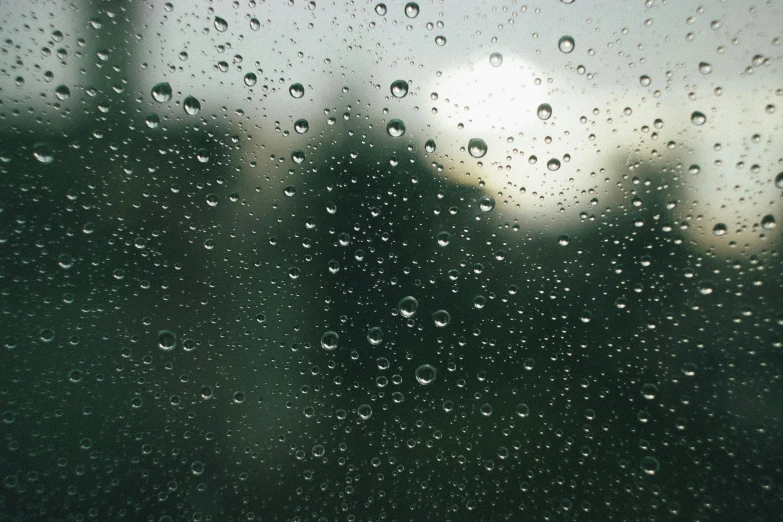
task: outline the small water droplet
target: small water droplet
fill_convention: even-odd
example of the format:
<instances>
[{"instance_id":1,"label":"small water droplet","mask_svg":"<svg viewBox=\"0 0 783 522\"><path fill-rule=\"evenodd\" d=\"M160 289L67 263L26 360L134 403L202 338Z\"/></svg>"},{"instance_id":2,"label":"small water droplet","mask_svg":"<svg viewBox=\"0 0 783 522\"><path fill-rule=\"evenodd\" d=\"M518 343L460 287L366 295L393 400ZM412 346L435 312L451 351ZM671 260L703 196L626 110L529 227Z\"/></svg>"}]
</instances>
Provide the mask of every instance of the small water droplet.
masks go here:
<instances>
[{"instance_id":1,"label":"small water droplet","mask_svg":"<svg viewBox=\"0 0 783 522\"><path fill-rule=\"evenodd\" d=\"M406 96L408 92L408 86L407 82L401 80L397 80L391 83L391 92L394 97L398 98L402 98Z\"/></svg>"},{"instance_id":2,"label":"small water droplet","mask_svg":"<svg viewBox=\"0 0 783 522\"><path fill-rule=\"evenodd\" d=\"M387 133L392 137L400 137L404 135L406 130L405 124L401 120L397 119L392 119L387 125Z\"/></svg>"},{"instance_id":3,"label":"small water droplet","mask_svg":"<svg viewBox=\"0 0 783 522\"><path fill-rule=\"evenodd\" d=\"M421 364L415 371L415 377L418 382L423 385L428 385L434 381L437 373L436 368L429 364Z\"/></svg>"},{"instance_id":4,"label":"small water droplet","mask_svg":"<svg viewBox=\"0 0 783 522\"><path fill-rule=\"evenodd\" d=\"M154 100L160 103L164 103L170 100L172 96L173 92L171 87L168 82L162 82L157 84L152 88L151 93Z\"/></svg>"},{"instance_id":5,"label":"small water droplet","mask_svg":"<svg viewBox=\"0 0 783 522\"><path fill-rule=\"evenodd\" d=\"M471 156L475 158L481 158L486 154L488 149L485 141L479 138L474 138L469 140L468 147L468 151Z\"/></svg>"},{"instance_id":6,"label":"small water droplet","mask_svg":"<svg viewBox=\"0 0 783 522\"><path fill-rule=\"evenodd\" d=\"M558 46L559 50L564 53L569 53L573 51L575 47L574 39L570 36L563 36L559 39Z\"/></svg>"}]
</instances>

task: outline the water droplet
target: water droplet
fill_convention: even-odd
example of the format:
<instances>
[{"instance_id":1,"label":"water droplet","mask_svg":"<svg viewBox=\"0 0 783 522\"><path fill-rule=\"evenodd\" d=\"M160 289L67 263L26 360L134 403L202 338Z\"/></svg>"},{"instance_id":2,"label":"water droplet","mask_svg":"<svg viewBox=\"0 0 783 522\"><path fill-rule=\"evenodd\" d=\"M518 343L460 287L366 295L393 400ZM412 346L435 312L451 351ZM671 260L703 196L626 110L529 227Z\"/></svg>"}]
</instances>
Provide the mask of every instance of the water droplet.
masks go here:
<instances>
[{"instance_id":1,"label":"water droplet","mask_svg":"<svg viewBox=\"0 0 783 522\"><path fill-rule=\"evenodd\" d=\"M320 445L317 445L313 446L312 451L313 456L317 458L323 457L325 453L325 447L319 444Z\"/></svg>"},{"instance_id":2,"label":"water droplet","mask_svg":"<svg viewBox=\"0 0 783 522\"><path fill-rule=\"evenodd\" d=\"M645 474L650 476L655 475L659 471L660 467L658 460L653 457L649 456L644 456L640 461L640 468Z\"/></svg>"},{"instance_id":3,"label":"water droplet","mask_svg":"<svg viewBox=\"0 0 783 522\"><path fill-rule=\"evenodd\" d=\"M561 246L566 246L570 243L570 239L568 235L562 235L558 237L558 244Z\"/></svg>"},{"instance_id":4,"label":"water droplet","mask_svg":"<svg viewBox=\"0 0 783 522\"><path fill-rule=\"evenodd\" d=\"M358 407L357 412L357 413L361 419L365 420L369 419L372 415L372 409L370 405L368 404L363 404Z\"/></svg>"},{"instance_id":5,"label":"water droplet","mask_svg":"<svg viewBox=\"0 0 783 522\"><path fill-rule=\"evenodd\" d=\"M55 155L53 147L46 143L41 142L34 144L33 151L33 155L37 161L43 164L49 164L53 162Z\"/></svg>"},{"instance_id":6,"label":"water droplet","mask_svg":"<svg viewBox=\"0 0 783 522\"><path fill-rule=\"evenodd\" d=\"M392 119L387 125L387 133L392 137L400 137L404 135L406 130L405 124L401 120L397 119Z\"/></svg>"},{"instance_id":7,"label":"water droplet","mask_svg":"<svg viewBox=\"0 0 783 522\"><path fill-rule=\"evenodd\" d=\"M155 101L160 103L164 103L170 100L172 96L173 92L171 87L168 82L162 82L157 84L152 88L151 93L152 96Z\"/></svg>"},{"instance_id":8,"label":"water droplet","mask_svg":"<svg viewBox=\"0 0 783 522\"><path fill-rule=\"evenodd\" d=\"M402 98L406 96L408 92L408 86L407 82L401 80L397 80L391 83L391 92L394 97L398 98Z\"/></svg>"},{"instance_id":9,"label":"water droplet","mask_svg":"<svg viewBox=\"0 0 783 522\"><path fill-rule=\"evenodd\" d=\"M415 375L416 379L420 384L424 385L428 385L434 381L436 377L436 368L429 364L421 364L415 371Z\"/></svg>"},{"instance_id":10,"label":"water droplet","mask_svg":"<svg viewBox=\"0 0 783 522\"><path fill-rule=\"evenodd\" d=\"M380 3L375 6L375 12L379 15L384 16L387 12L387 8L385 4L381 3Z\"/></svg>"},{"instance_id":11,"label":"water droplet","mask_svg":"<svg viewBox=\"0 0 783 522\"><path fill-rule=\"evenodd\" d=\"M296 187L293 185L287 185L284 189L284 193L287 197L291 197L295 195L296 193Z\"/></svg>"},{"instance_id":12,"label":"water droplet","mask_svg":"<svg viewBox=\"0 0 783 522\"><path fill-rule=\"evenodd\" d=\"M405 9L405 13L408 18L415 18L418 16L419 12L419 8L418 4L413 2L410 2L406 4Z\"/></svg>"},{"instance_id":13,"label":"water droplet","mask_svg":"<svg viewBox=\"0 0 783 522\"><path fill-rule=\"evenodd\" d=\"M251 72L247 73L244 77L244 83L248 86L252 86L256 84L257 82L257 75Z\"/></svg>"},{"instance_id":14,"label":"water droplet","mask_svg":"<svg viewBox=\"0 0 783 522\"><path fill-rule=\"evenodd\" d=\"M658 388L655 384L647 383L642 386L642 394L644 398L650 400L654 400L657 392L658 392Z\"/></svg>"},{"instance_id":15,"label":"water droplet","mask_svg":"<svg viewBox=\"0 0 783 522\"><path fill-rule=\"evenodd\" d=\"M73 267L74 261L73 257L68 254L60 254L58 257L58 265L63 269L67 270Z\"/></svg>"},{"instance_id":16,"label":"water droplet","mask_svg":"<svg viewBox=\"0 0 783 522\"><path fill-rule=\"evenodd\" d=\"M206 163L209 162L210 156L210 154L208 150L203 148L199 148L197 152L197 157L198 161L202 163Z\"/></svg>"},{"instance_id":17,"label":"water droplet","mask_svg":"<svg viewBox=\"0 0 783 522\"><path fill-rule=\"evenodd\" d=\"M260 21L257 18L253 17L250 21L250 26L253 31L256 31L260 29L261 25Z\"/></svg>"},{"instance_id":18,"label":"water droplet","mask_svg":"<svg viewBox=\"0 0 783 522\"><path fill-rule=\"evenodd\" d=\"M699 165L697 165L693 164L695 165L691 165L688 170L689 174L694 175L696 175L700 173L700 169Z\"/></svg>"},{"instance_id":19,"label":"water droplet","mask_svg":"<svg viewBox=\"0 0 783 522\"><path fill-rule=\"evenodd\" d=\"M300 119L295 122L294 126L295 130L298 134L302 134L306 133L309 129L309 124L307 120L303 119Z\"/></svg>"},{"instance_id":20,"label":"water droplet","mask_svg":"<svg viewBox=\"0 0 783 522\"><path fill-rule=\"evenodd\" d=\"M300 150L296 150L292 152L292 159L295 163L300 164L304 162L305 158L305 153Z\"/></svg>"},{"instance_id":21,"label":"water droplet","mask_svg":"<svg viewBox=\"0 0 783 522\"><path fill-rule=\"evenodd\" d=\"M490 63L493 67L499 67L503 62L503 57L501 53L497 52L491 54L489 59Z\"/></svg>"},{"instance_id":22,"label":"water droplet","mask_svg":"<svg viewBox=\"0 0 783 522\"><path fill-rule=\"evenodd\" d=\"M367 339L371 345L376 346L382 342L383 338L383 330L379 327L373 327L368 330Z\"/></svg>"},{"instance_id":23,"label":"water droplet","mask_svg":"<svg viewBox=\"0 0 783 522\"><path fill-rule=\"evenodd\" d=\"M780 172L775 178L774 182L776 187L780 189L783 189L783 172Z\"/></svg>"},{"instance_id":24,"label":"water droplet","mask_svg":"<svg viewBox=\"0 0 783 522\"><path fill-rule=\"evenodd\" d=\"M219 17L215 17L214 22L214 26L218 32L224 32L227 30L228 26L228 22L224 19Z\"/></svg>"},{"instance_id":25,"label":"water droplet","mask_svg":"<svg viewBox=\"0 0 783 522\"><path fill-rule=\"evenodd\" d=\"M552 108L548 103L544 103L539 105L537 112L538 117L542 120L547 120L551 117L552 113Z\"/></svg>"},{"instance_id":26,"label":"water droplet","mask_svg":"<svg viewBox=\"0 0 783 522\"><path fill-rule=\"evenodd\" d=\"M651 79L650 77L646 75L642 75L641 77L640 75L640 82L641 86L646 87L650 85L651 83Z\"/></svg>"},{"instance_id":27,"label":"water droplet","mask_svg":"<svg viewBox=\"0 0 783 522\"><path fill-rule=\"evenodd\" d=\"M153 129L158 127L160 123L160 118L157 114L153 113L151 113L146 117L145 122L148 127L149 128Z\"/></svg>"},{"instance_id":28,"label":"water droplet","mask_svg":"<svg viewBox=\"0 0 783 522\"><path fill-rule=\"evenodd\" d=\"M722 223L717 223L713 228L713 234L717 236L722 236L726 234L727 230L727 229L726 225Z\"/></svg>"},{"instance_id":29,"label":"water droplet","mask_svg":"<svg viewBox=\"0 0 783 522\"><path fill-rule=\"evenodd\" d=\"M709 295L713 293L713 285L712 281L708 280L703 280L698 283L697 288L700 294L705 295Z\"/></svg>"},{"instance_id":30,"label":"water droplet","mask_svg":"<svg viewBox=\"0 0 783 522\"><path fill-rule=\"evenodd\" d=\"M687 362L683 364L682 369L683 374L687 376L691 377L695 376L696 370L697 368L695 363L689 362Z\"/></svg>"},{"instance_id":31,"label":"water droplet","mask_svg":"<svg viewBox=\"0 0 783 522\"><path fill-rule=\"evenodd\" d=\"M81 382L83 378L83 372L77 369L74 369L69 372L68 377L69 381L73 383L77 383Z\"/></svg>"},{"instance_id":32,"label":"water droplet","mask_svg":"<svg viewBox=\"0 0 783 522\"><path fill-rule=\"evenodd\" d=\"M516 413L520 418L524 418L529 416L530 410L529 412L529 408L525 403L521 403L516 406Z\"/></svg>"},{"instance_id":33,"label":"water droplet","mask_svg":"<svg viewBox=\"0 0 783 522\"><path fill-rule=\"evenodd\" d=\"M398 308L401 315L405 318L410 318L414 316L418 308L418 301L414 297L410 296L406 296L401 299L398 304Z\"/></svg>"},{"instance_id":34,"label":"water droplet","mask_svg":"<svg viewBox=\"0 0 783 522\"><path fill-rule=\"evenodd\" d=\"M480 158L484 156L487 152L487 144L482 139L474 138L469 140L468 147L468 151L471 156L475 158Z\"/></svg>"},{"instance_id":35,"label":"water droplet","mask_svg":"<svg viewBox=\"0 0 783 522\"><path fill-rule=\"evenodd\" d=\"M243 403L245 401L246 397L244 393L240 391L238 391L234 393L232 398L234 403L239 404Z\"/></svg>"},{"instance_id":36,"label":"water droplet","mask_svg":"<svg viewBox=\"0 0 783 522\"><path fill-rule=\"evenodd\" d=\"M706 121L706 117L703 113L696 111L694 111L691 115L691 122L695 125L699 126L704 124Z\"/></svg>"},{"instance_id":37,"label":"water droplet","mask_svg":"<svg viewBox=\"0 0 783 522\"><path fill-rule=\"evenodd\" d=\"M177 338L176 334L169 330L162 330L158 332L158 347L165 351L170 351L177 347Z\"/></svg>"},{"instance_id":38,"label":"water droplet","mask_svg":"<svg viewBox=\"0 0 783 522\"><path fill-rule=\"evenodd\" d=\"M488 417L492 415L493 409L491 405L487 403L480 405L480 411L483 416Z\"/></svg>"},{"instance_id":39,"label":"water droplet","mask_svg":"<svg viewBox=\"0 0 783 522\"><path fill-rule=\"evenodd\" d=\"M61 85L56 88L55 93L56 96L59 100L64 101L68 99L71 95L71 91L66 85Z\"/></svg>"},{"instance_id":40,"label":"water droplet","mask_svg":"<svg viewBox=\"0 0 783 522\"><path fill-rule=\"evenodd\" d=\"M701 74L706 75L711 73L712 69L712 65L706 62L700 62L698 65L698 69Z\"/></svg>"},{"instance_id":41,"label":"water droplet","mask_svg":"<svg viewBox=\"0 0 783 522\"><path fill-rule=\"evenodd\" d=\"M575 47L574 39L570 36L567 35L560 38L558 43L558 47L561 52L565 53L569 53L573 51Z\"/></svg>"},{"instance_id":42,"label":"water droplet","mask_svg":"<svg viewBox=\"0 0 783 522\"><path fill-rule=\"evenodd\" d=\"M429 153L433 153L436 149L436 143L431 139L425 142L425 151Z\"/></svg>"},{"instance_id":43,"label":"water droplet","mask_svg":"<svg viewBox=\"0 0 783 522\"><path fill-rule=\"evenodd\" d=\"M195 97L189 96L183 101L183 107L186 113L190 115L194 115L198 114L201 109L200 103Z\"/></svg>"},{"instance_id":44,"label":"water droplet","mask_svg":"<svg viewBox=\"0 0 783 522\"><path fill-rule=\"evenodd\" d=\"M774 217L771 215L766 215L762 218L761 223L762 227L766 230L772 230L776 227L776 223Z\"/></svg>"},{"instance_id":45,"label":"water droplet","mask_svg":"<svg viewBox=\"0 0 783 522\"><path fill-rule=\"evenodd\" d=\"M434 322L437 327L445 327L451 322L451 318L450 313L442 309L437 311L433 314L433 318Z\"/></svg>"},{"instance_id":46,"label":"water droplet","mask_svg":"<svg viewBox=\"0 0 783 522\"><path fill-rule=\"evenodd\" d=\"M551 158L547 163L547 168L551 171L558 171L561 166L561 164L559 160L555 158Z\"/></svg>"},{"instance_id":47,"label":"water droplet","mask_svg":"<svg viewBox=\"0 0 783 522\"><path fill-rule=\"evenodd\" d=\"M337 333L333 331L326 331L322 336L321 341L321 345L325 350L330 351L335 350L338 345L339 337Z\"/></svg>"},{"instance_id":48,"label":"water droplet","mask_svg":"<svg viewBox=\"0 0 783 522\"><path fill-rule=\"evenodd\" d=\"M298 83L293 83L289 88L289 94L294 98L300 98L304 97L305 89L302 84Z\"/></svg>"},{"instance_id":49,"label":"water droplet","mask_svg":"<svg viewBox=\"0 0 783 522\"><path fill-rule=\"evenodd\" d=\"M480 209L484 212L488 212L494 209L495 205L494 199L491 196L487 195L482 197L479 201L479 205Z\"/></svg>"},{"instance_id":50,"label":"water droplet","mask_svg":"<svg viewBox=\"0 0 783 522\"><path fill-rule=\"evenodd\" d=\"M446 38L443 36L437 36L435 39L435 41L436 45L440 46L444 46L446 43Z\"/></svg>"}]
</instances>

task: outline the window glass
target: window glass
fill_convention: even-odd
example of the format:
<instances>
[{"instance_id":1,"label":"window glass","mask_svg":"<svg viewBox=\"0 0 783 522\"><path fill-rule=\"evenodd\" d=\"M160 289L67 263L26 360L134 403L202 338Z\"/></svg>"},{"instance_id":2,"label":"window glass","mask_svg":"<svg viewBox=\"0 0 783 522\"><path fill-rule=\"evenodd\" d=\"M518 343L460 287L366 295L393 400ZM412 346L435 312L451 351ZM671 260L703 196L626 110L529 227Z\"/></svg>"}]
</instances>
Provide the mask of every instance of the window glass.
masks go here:
<instances>
[{"instance_id":1,"label":"window glass","mask_svg":"<svg viewBox=\"0 0 783 522\"><path fill-rule=\"evenodd\" d=\"M783 289L780 261L783 177L780 2L638 0L456 1L85 1L0 2L0 307L1 517L9 520L284 521L641 520L769 520L782 513Z\"/></svg>"}]
</instances>

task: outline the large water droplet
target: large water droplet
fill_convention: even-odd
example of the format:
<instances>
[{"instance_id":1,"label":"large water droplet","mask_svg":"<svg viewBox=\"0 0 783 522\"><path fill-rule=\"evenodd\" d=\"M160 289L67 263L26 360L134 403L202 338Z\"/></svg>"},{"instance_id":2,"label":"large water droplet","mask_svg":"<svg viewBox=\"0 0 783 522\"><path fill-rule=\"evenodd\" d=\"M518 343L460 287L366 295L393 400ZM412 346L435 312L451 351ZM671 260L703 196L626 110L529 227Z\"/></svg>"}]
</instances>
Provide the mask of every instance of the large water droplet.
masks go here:
<instances>
[{"instance_id":1,"label":"large water droplet","mask_svg":"<svg viewBox=\"0 0 783 522\"><path fill-rule=\"evenodd\" d=\"M70 89L66 86L65 85L61 85L56 88L55 93L56 96L59 100L64 101L68 99L70 97L71 93Z\"/></svg>"},{"instance_id":2,"label":"large water droplet","mask_svg":"<svg viewBox=\"0 0 783 522\"><path fill-rule=\"evenodd\" d=\"M414 316L418 308L418 301L414 297L410 296L406 296L401 299L398 304L398 308L402 317L406 318L410 318Z\"/></svg>"},{"instance_id":3,"label":"large water droplet","mask_svg":"<svg viewBox=\"0 0 783 522\"><path fill-rule=\"evenodd\" d=\"M713 234L717 236L722 236L726 234L727 230L727 229L726 225L722 223L717 223L713 228Z\"/></svg>"},{"instance_id":4,"label":"large water droplet","mask_svg":"<svg viewBox=\"0 0 783 522\"><path fill-rule=\"evenodd\" d=\"M408 86L407 82L401 80L397 80L391 83L391 92L394 97L398 98L402 98L406 96L408 92Z\"/></svg>"},{"instance_id":5,"label":"large water droplet","mask_svg":"<svg viewBox=\"0 0 783 522\"><path fill-rule=\"evenodd\" d=\"M244 77L244 83L248 86L252 86L256 84L257 82L257 77L255 73L249 72Z\"/></svg>"},{"instance_id":6,"label":"large water droplet","mask_svg":"<svg viewBox=\"0 0 783 522\"><path fill-rule=\"evenodd\" d=\"M418 16L419 12L419 8L418 4L413 2L409 2L405 7L405 13L408 18L414 18Z\"/></svg>"},{"instance_id":7,"label":"large water droplet","mask_svg":"<svg viewBox=\"0 0 783 522\"><path fill-rule=\"evenodd\" d=\"M551 171L556 171L560 169L561 164L559 160L555 158L551 158L547 163L547 168Z\"/></svg>"},{"instance_id":8,"label":"large water droplet","mask_svg":"<svg viewBox=\"0 0 783 522\"><path fill-rule=\"evenodd\" d=\"M433 153L436 149L436 145L434 141L435 140L430 139L425 142L425 151L428 153Z\"/></svg>"},{"instance_id":9,"label":"large water droplet","mask_svg":"<svg viewBox=\"0 0 783 522\"><path fill-rule=\"evenodd\" d=\"M640 82L641 86L646 87L650 85L651 83L651 79L650 77L646 75L642 75L641 77L640 75Z\"/></svg>"},{"instance_id":10,"label":"large water droplet","mask_svg":"<svg viewBox=\"0 0 783 522\"><path fill-rule=\"evenodd\" d=\"M305 90L302 84L298 83L294 83L289 87L289 91L290 95L294 98L301 98L304 96Z\"/></svg>"},{"instance_id":11,"label":"large water droplet","mask_svg":"<svg viewBox=\"0 0 783 522\"><path fill-rule=\"evenodd\" d=\"M358 407L357 412L357 413L361 419L365 420L369 419L372 415L372 409L370 405L368 404L363 404Z\"/></svg>"},{"instance_id":12,"label":"large water droplet","mask_svg":"<svg viewBox=\"0 0 783 522\"><path fill-rule=\"evenodd\" d=\"M383 330L379 327L374 327L369 329L367 336L367 340L369 341L371 345L376 346L382 342L383 338Z\"/></svg>"},{"instance_id":13,"label":"large water droplet","mask_svg":"<svg viewBox=\"0 0 783 522\"><path fill-rule=\"evenodd\" d=\"M326 331L322 336L321 341L321 345L325 350L330 351L335 350L338 345L339 337L337 333L333 331Z\"/></svg>"},{"instance_id":14,"label":"large water droplet","mask_svg":"<svg viewBox=\"0 0 783 522\"><path fill-rule=\"evenodd\" d=\"M503 57L501 53L497 52L491 54L489 59L490 63L493 67L499 67L503 62Z\"/></svg>"},{"instance_id":15,"label":"large water droplet","mask_svg":"<svg viewBox=\"0 0 783 522\"><path fill-rule=\"evenodd\" d=\"M702 113L698 111L694 111L691 115L691 121L693 124L698 126L703 125L706 121L706 116Z\"/></svg>"},{"instance_id":16,"label":"large water droplet","mask_svg":"<svg viewBox=\"0 0 783 522\"><path fill-rule=\"evenodd\" d=\"M39 142L34 145L33 150L33 155L37 161L43 164L49 164L53 162L55 154L53 147L47 143Z\"/></svg>"},{"instance_id":17,"label":"large water droplet","mask_svg":"<svg viewBox=\"0 0 783 522\"><path fill-rule=\"evenodd\" d=\"M515 410L517 415L521 418L524 418L528 416L530 412L529 408L526 404L522 403L521 403L517 405Z\"/></svg>"},{"instance_id":18,"label":"large water droplet","mask_svg":"<svg viewBox=\"0 0 783 522\"><path fill-rule=\"evenodd\" d=\"M480 158L484 156L487 152L487 145L484 140L478 138L474 138L469 140L468 147L468 151L471 156L475 158Z\"/></svg>"},{"instance_id":19,"label":"large water droplet","mask_svg":"<svg viewBox=\"0 0 783 522\"><path fill-rule=\"evenodd\" d=\"M186 113L190 115L194 115L198 114L201 109L200 103L195 97L189 96L183 101L183 107Z\"/></svg>"},{"instance_id":20,"label":"large water droplet","mask_svg":"<svg viewBox=\"0 0 783 522\"><path fill-rule=\"evenodd\" d=\"M154 100L160 103L164 103L170 100L172 96L172 88L168 82L162 82L157 84L151 89L151 94Z\"/></svg>"},{"instance_id":21,"label":"large water droplet","mask_svg":"<svg viewBox=\"0 0 783 522\"><path fill-rule=\"evenodd\" d=\"M780 189L783 189L783 172L780 172L775 178L774 182L776 187Z\"/></svg>"},{"instance_id":22,"label":"large water droplet","mask_svg":"<svg viewBox=\"0 0 783 522\"><path fill-rule=\"evenodd\" d=\"M762 218L761 223L762 227L766 230L773 230L776 226L776 222L773 215L769 214L771 215L766 215Z\"/></svg>"},{"instance_id":23,"label":"large water droplet","mask_svg":"<svg viewBox=\"0 0 783 522\"><path fill-rule=\"evenodd\" d=\"M387 125L387 131L390 136L395 137L400 137L404 135L406 130L405 124L401 120L397 119L392 119Z\"/></svg>"},{"instance_id":24,"label":"large water droplet","mask_svg":"<svg viewBox=\"0 0 783 522\"><path fill-rule=\"evenodd\" d=\"M550 105L546 103L538 105L537 113L538 117L542 120L547 120L551 117L552 113L552 109Z\"/></svg>"},{"instance_id":25,"label":"large water droplet","mask_svg":"<svg viewBox=\"0 0 783 522\"><path fill-rule=\"evenodd\" d=\"M480 209L484 212L488 212L494 209L495 205L494 199L490 196L487 195L482 197L479 201L479 205Z\"/></svg>"},{"instance_id":26,"label":"large water droplet","mask_svg":"<svg viewBox=\"0 0 783 522\"><path fill-rule=\"evenodd\" d=\"M379 15L384 16L387 12L387 8L385 4L381 3L380 3L375 6L375 12Z\"/></svg>"},{"instance_id":27,"label":"large water droplet","mask_svg":"<svg viewBox=\"0 0 783 522\"><path fill-rule=\"evenodd\" d=\"M437 311L433 314L433 318L434 322L437 327L446 327L450 323L451 319L450 313L442 309Z\"/></svg>"},{"instance_id":28,"label":"large water droplet","mask_svg":"<svg viewBox=\"0 0 783 522\"><path fill-rule=\"evenodd\" d=\"M177 338L176 334L169 330L161 330L158 334L158 347L165 351L170 351L176 348L177 342Z\"/></svg>"},{"instance_id":29,"label":"large water droplet","mask_svg":"<svg viewBox=\"0 0 783 522\"><path fill-rule=\"evenodd\" d=\"M227 30L228 26L228 22L224 19L219 17L215 17L214 22L214 26L218 32L224 32Z\"/></svg>"},{"instance_id":30,"label":"large water droplet","mask_svg":"<svg viewBox=\"0 0 783 522\"><path fill-rule=\"evenodd\" d=\"M428 385L434 381L437 373L436 368L429 364L423 364L415 370L415 376L418 382L423 385Z\"/></svg>"},{"instance_id":31,"label":"large water droplet","mask_svg":"<svg viewBox=\"0 0 783 522\"><path fill-rule=\"evenodd\" d=\"M644 456L640 461L640 468L645 474L650 476L655 475L659 471L660 467L658 460L653 457L649 456Z\"/></svg>"},{"instance_id":32,"label":"large water droplet","mask_svg":"<svg viewBox=\"0 0 783 522\"><path fill-rule=\"evenodd\" d=\"M711 73L712 69L712 65L706 62L700 62L698 65L698 69L701 74L706 75Z\"/></svg>"},{"instance_id":33,"label":"large water droplet","mask_svg":"<svg viewBox=\"0 0 783 522\"><path fill-rule=\"evenodd\" d=\"M569 53L573 51L575 47L574 39L570 36L567 35L560 38L558 43L558 47L561 52L565 53Z\"/></svg>"},{"instance_id":34,"label":"large water droplet","mask_svg":"<svg viewBox=\"0 0 783 522\"><path fill-rule=\"evenodd\" d=\"M295 122L294 126L295 130L298 134L302 134L306 133L309 129L309 123L304 119L300 119Z\"/></svg>"}]
</instances>

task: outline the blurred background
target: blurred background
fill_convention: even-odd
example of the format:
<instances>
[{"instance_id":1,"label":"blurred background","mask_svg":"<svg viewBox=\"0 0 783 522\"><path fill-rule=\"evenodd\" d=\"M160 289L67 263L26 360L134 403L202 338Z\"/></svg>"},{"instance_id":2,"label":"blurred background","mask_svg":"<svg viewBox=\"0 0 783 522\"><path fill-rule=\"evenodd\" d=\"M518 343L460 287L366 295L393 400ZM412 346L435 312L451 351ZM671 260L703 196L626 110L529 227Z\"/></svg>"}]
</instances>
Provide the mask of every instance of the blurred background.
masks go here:
<instances>
[{"instance_id":1,"label":"blurred background","mask_svg":"<svg viewBox=\"0 0 783 522\"><path fill-rule=\"evenodd\" d=\"M24 3L0 1L0 305L2 430L0 520L378 521L383 520L772 520L781 517L783 313L779 228L783 175L780 4L738 2L529 2L101 1Z\"/></svg>"}]
</instances>

